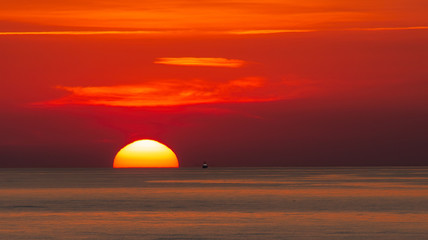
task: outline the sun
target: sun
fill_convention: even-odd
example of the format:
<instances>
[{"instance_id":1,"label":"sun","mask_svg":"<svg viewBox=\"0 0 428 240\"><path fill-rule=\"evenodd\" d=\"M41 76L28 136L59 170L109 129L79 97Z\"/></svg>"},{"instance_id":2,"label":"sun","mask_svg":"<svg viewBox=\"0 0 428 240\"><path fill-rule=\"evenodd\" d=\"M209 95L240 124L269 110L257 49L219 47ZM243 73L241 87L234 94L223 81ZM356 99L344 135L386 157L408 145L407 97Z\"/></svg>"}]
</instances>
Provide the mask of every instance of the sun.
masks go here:
<instances>
[{"instance_id":1,"label":"sun","mask_svg":"<svg viewBox=\"0 0 428 240\"><path fill-rule=\"evenodd\" d=\"M174 152L170 148L163 144L155 140L143 139L131 143L122 148L116 155L114 161L113 167L116 168L177 168L179 165L178 160Z\"/></svg>"}]
</instances>

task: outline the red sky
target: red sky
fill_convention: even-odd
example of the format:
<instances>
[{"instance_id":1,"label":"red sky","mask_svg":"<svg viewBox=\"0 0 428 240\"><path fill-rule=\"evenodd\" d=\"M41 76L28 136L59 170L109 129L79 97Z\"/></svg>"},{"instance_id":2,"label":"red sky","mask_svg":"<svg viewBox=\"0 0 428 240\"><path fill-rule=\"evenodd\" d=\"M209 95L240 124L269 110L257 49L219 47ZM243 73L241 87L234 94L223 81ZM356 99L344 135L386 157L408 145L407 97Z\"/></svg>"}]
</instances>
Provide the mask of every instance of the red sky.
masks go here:
<instances>
[{"instance_id":1,"label":"red sky","mask_svg":"<svg viewBox=\"0 0 428 240\"><path fill-rule=\"evenodd\" d=\"M149 138L164 142L177 153L181 166L198 166L205 160L213 166L310 166L353 165L428 165L427 143L428 101L428 20L426 16L427 2L423 0L365 1L311 0L297 1L279 0L224 1L214 0L200 1L168 0L146 1L128 0L122 1L100 0L78 1L25 0L9 1L0 0L0 155L0 167L110 167L117 150L135 139Z\"/></svg>"}]
</instances>

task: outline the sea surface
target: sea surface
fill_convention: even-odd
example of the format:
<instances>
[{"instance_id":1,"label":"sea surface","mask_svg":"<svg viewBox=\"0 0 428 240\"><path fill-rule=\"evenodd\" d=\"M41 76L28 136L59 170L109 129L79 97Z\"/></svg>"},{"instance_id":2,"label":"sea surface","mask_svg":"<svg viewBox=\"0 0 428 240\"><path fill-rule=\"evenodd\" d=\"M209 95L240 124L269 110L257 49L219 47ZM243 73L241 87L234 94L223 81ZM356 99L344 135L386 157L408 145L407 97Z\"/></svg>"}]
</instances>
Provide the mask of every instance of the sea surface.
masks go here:
<instances>
[{"instance_id":1,"label":"sea surface","mask_svg":"<svg viewBox=\"0 0 428 240\"><path fill-rule=\"evenodd\" d=\"M157 239L238 239L242 240L263 239L374 239L378 240L409 239L428 239L428 167L402 167L388 168L374 167L370 168L229 168L131 169L0 169L0 240L27 239Z\"/></svg>"}]
</instances>

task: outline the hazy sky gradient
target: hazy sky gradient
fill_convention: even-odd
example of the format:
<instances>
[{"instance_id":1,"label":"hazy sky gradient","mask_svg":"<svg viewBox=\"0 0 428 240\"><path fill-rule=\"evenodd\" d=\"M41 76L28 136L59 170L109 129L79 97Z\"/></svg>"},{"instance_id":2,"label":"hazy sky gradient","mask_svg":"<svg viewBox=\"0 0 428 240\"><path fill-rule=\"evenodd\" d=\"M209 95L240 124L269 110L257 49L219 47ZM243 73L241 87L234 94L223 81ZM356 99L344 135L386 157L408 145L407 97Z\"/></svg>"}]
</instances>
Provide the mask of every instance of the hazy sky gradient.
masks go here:
<instances>
[{"instance_id":1,"label":"hazy sky gradient","mask_svg":"<svg viewBox=\"0 0 428 240\"><path fill-rule=\"evenodd\" d=\"M426 17L427 1L404 1L267 1L123 1L0 1L0 106L2 113L0 120L0 167L110 167L117 151L132 140L149 138L164 142L177 153L181 166L198 166L205 160L213 166L398 165L427 165L428 79L428 21Z\"/></svg>"}]
</instances>

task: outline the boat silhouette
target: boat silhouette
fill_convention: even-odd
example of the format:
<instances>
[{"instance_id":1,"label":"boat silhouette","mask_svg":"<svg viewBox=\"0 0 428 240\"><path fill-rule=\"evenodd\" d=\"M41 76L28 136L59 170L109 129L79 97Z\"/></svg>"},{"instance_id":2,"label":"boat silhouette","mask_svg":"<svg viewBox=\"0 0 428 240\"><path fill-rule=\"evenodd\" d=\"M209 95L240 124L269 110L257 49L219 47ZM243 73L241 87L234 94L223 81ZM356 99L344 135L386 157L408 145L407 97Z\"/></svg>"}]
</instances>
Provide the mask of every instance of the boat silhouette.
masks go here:
<instances>
[{"instance_id":1,"label":"boat silhouette","mask_svg":"<svg viewBox=\"0 0 428 240\"><path fill-rule=\"evenodd\" d=\"M208 168L208 165L205 161L202 165L202 168Z\"/></svg>"}]
</instances>

